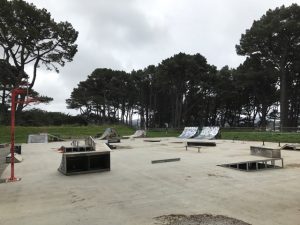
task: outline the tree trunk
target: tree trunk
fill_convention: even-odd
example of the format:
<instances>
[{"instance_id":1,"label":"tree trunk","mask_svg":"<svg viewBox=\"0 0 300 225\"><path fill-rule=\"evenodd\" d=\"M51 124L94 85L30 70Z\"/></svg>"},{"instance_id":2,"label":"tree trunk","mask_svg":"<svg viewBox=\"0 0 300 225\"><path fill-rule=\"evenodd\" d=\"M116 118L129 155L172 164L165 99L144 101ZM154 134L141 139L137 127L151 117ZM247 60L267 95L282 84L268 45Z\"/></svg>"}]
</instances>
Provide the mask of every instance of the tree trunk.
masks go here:
<instances>
[{"instance_id":1,"label":"tree trunk","mask_svg":"<svg viewBox=\"0 0 300 225\"><path fill-rule=\"evenodd\" d=\"M288 96L287 89L288 79L286 70L283 65L283 68L280 75L280 123L281 131L283 131L287 130L288 124L288 105L289 107L288 100Z\"/></svg>"},{"instance_id":2,"label":"tree trunk","mask_svg":"<svg viewBox=\"0 0 300 225\"><path fill-rule=\"evenodd\" d=\"M144 116L145 112L144 114L144 109L145 108L141 107L140 114L140 127L142 130L145 126L145 114Z\"/></svg>"},{"instance_id":3,"label":"tree trunk","mask_svg":"<svg viewBox=\"0 0 300 225\"><path fill-rule=\"evenodd\" d=\"M260 125L263 129L264 128L267 126L267 122L266 118L268 111L268 106L266 104L262 104L261 114L261 118Z\"/></svg>"}]
</instances>

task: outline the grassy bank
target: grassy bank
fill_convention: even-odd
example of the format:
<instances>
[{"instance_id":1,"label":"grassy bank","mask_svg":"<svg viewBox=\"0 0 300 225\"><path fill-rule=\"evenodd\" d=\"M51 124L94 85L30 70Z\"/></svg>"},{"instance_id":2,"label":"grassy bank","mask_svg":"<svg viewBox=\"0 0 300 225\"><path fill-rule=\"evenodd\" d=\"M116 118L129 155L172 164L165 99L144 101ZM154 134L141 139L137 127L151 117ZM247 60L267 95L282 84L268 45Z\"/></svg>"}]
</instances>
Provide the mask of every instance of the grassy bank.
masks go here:
<instances>
[{"instance_id":1,"label":"grassy bank","mask_svg":"<svg viewBox=\"0 0 300 225\"><path fill-rule=\"evenodd\" d=\"M300 143L300 133L294 133L268 132L239 132L223 131L221 134L222 139L236 140L253 141L257 141L276 142L299 143Z\"/></svg>"},{"instance_id":2,"label":"grassy bank","mask_svg":"<svg viewBox=\"0 0 300 225\"><path fill-rule=\"evenodd\" d=\"M59 137L63 139L83 138L89 136L95 136L104 132L106 128L111 127L115 128L120 136L132 135L135 131L134 129L128 126L120 125L103 125L99 126L60 126L38 127L25 127L17 126L15 129L15 139L16 143L26 143L29 134L48 133ZM176 130L169 130L167 133L163 130L151 130L147 132L147 137L174 137L179 136L180 132ZM10 142L10 127L6 126L0 126L0 143L5 143Z\"/></svg>"},{"instance_id":3,"label":"grassy bank","mask_svg":"<svg viewBox=\"0 0 300 225\"><path fill-rule=\"evenodd\" d=\"M16 127L15 136L16 143L26 143L29 134L48 133L53 135L58 136L63 139L82 138L89 136L94 136L103 133L107 127L112 127L116 129L120 136L129 135L134 134L134 129L128 126L120 125L102 125L100 126L60 126L38 127ZM275 142L300 143L300 133L287 133L246 131L225 131L227 130L221 132L221 138L231 140L258 141ZM161 128L157 130L151 130L147 132L147 137L177 137L182 131L176 130L171 130L171 129L167 132ZM4 126L0 126L0 143L10 142L10 127Z\"/></svg>"},{"instance_id":4,"label":"grassy bank","mask_svg":"<svg viewBox=\"0 0 300 225\"><path fill-rule=\"evenodd\" d=\"M17 126L15 129L15 139L16 143L26 143L29 134L48 133L59 137L63 139L82 138L89 136L94 136L100 134L104 132L106 128L111 127L115 128L121 136L126 135L130 135L135 131L130 127L122 125L102 125L100 126L60 126L38 127L25 127ZM9 142L10 138L10 127L4 126L0 126L0 143Z\"/></svg>"}]
</instances>

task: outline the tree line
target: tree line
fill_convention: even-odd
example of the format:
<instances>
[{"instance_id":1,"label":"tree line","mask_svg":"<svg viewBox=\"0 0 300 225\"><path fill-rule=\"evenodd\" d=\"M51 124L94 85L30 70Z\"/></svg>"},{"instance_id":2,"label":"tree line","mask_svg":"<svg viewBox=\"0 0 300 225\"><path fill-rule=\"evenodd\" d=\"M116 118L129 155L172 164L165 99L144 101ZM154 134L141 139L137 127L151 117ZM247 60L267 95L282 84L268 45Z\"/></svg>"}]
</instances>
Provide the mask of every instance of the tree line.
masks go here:
<instances>
[{"instance_id":1,"label":"tree line","mask_svg":"<svg viewBox=\"0 0 300 225\"><path fill-rule=\"evenodd\" d=\"M277 113L276 105L279 101L279 94L277 86L277 79L271 68L264 68L258 60L248 59L236 69L232 69L227 66L218 71L215 66L207 64L206 58L199 54L191 55L180 53L162 61L157 66L151 65L142 70L133 71L129 73L105 68L95 70L72 91L70 98L66 100L68 108L80 110L82 116L91 123L99 123L120 121L131 125L134 114L139 114L141 127L164 127L166 122L171 127L177 127L197 125L207 125L254 126L257 117L261 118L258 125L265 126L270 113Z\"/></svg>"},{"instance_id":2,"label":"tree line","mask_svg":"<svg viewBox=\"0 0 300 225\"><path fill-rule=\"evenodd\" d=\"M282 6L273 10L269 10L258 20L254 21L251 27L245 31L236 47L237 55L247 56L245 60L238 68L230 68L226 66L219 70L213 65L208 64L206 58L199 53L194 55L179 53L169 58L165 59L157 65L151 65L143 69L128 72L102 68L95 69L85 80L80 82L72 91L70 98L66 100L68 108L79 110L81 118L87 123L120 122L131 124L134 118L139 117L141 126L154 127L163 127L166 123L171 127L178 127L194 125L266 126L268 118L280 118L282 129L286 127L297 127L300 113L300 8L296 3L288 7ZM9 103L11 89L19 86L26 81L28 93L42 101L50 102L52 97L40 96L33 88L39 67L44 66L48 69L53 69L58 72L58 67L72 60L77 51L76 41L78 33L69 22L55 22L50 13L45 9L40 9L22 0L0 0L0 49L3 57L0 61L0 122L5 122L10 109ZM25 73L25 67L32 66L33 70L31 76ZM20 114L25 104L17 104L17 110ZM26 96L17 96L21 101Z\"/></svg>"},{"instance_id":3,"label":"tree line","mask_svg":"<svg viewBox=\"0 0 300 225\"><path fill-rule=\"evenodd\" d=\"M219 70L213 65L208 64L206 58L200 54L191 55L180 53L164 60L156 66L151 65L144 69L128 73L104 68L97 69L76 87L72 92L70 98L66 100L68 108L79 109L81 114L92 123L98 123L108 121L120 121L131 124L134 113L140 115L141 127L162 127L167 123L172 127L177 127L197 125L244 126L257 126L266 127L268 119L280 118L282 129L298 126L300 111L300 8L296 3L288 7L283 6L269 11L258 20L253 22L252 27L242 34L240 42L236 47L237 54L246 56L246 60L237 68L230 68L226 66Z\"/></svg>"}]
</instances>

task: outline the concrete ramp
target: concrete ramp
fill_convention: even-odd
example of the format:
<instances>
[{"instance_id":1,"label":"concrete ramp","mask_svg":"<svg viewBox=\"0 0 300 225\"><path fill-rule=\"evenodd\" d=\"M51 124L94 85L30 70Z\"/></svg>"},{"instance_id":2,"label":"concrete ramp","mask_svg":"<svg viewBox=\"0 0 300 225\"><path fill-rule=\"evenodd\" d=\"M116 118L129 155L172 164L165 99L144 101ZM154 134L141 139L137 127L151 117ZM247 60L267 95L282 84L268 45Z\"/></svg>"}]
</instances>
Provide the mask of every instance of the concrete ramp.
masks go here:
<instances>
[{"instance_id":1,"label":"concrete ramp","mask_svg":"<svg viewBox=\"0 0 300 225\"><path fill-rule=\"evenodd\" d=\"M266 159L249 161L239 162L235 163L223 164L217 166L225 167L233 169L237 169L237 170L249 172L250 171L255 171L269 169L275 169L284 168L283 161L283 159L281 158L275 158L271 159Z\"/></svg>"},{"instance_id":2,"label":"concrete ramp","mask_svg":"<svg viewBox=\"0 0 300 225\"><path fill-rule=\"evenodd\" d=\"M183 131L179 137L180 138L191 138L195 137L198 133L199 132L198 127L185 127Z\"/></svg>"},{"instance_id":3,"label":"concrete ramp","mask_svg":"<svg viewBox=\"0 0 300 225\"><path fill-rule=\"evenodd\" d=\"M65 141L65 140L57 136L51 134L47 134L48 136L48 141L50 142L54 142Z\"/></svg>"},{"instance_id":4,"label":"concrete ramp","mask_svg":"<svg viewBox=\"0 0 300 225\"><path fill-rule=\"evenodd\" d=\"M23 160L22 156L16 153L14 153L14 163L19 163L23 161ZM11 161L11 153L9 153L6 157L6 163L10 163Z\"/></svg>"},{"instance_id":5,"label":"concrete ramp","mask_svg":"<svg viewBox=\"0 0 300 225\"><path fill-rule=\"evenodd\" d=\"M212 139L217 138L215 137L219 134L220 128L218 127L203 127L199 135L194 138L199 139L210 139L208 140Z\"/></svg>"},{"instance_id":6,"label":"concrete ramp","mask_svg":"<svg viewBox=\"0 0 300 225\"><path fill-rule=\"evenodd\" d=\"M28 139L27 143L48 143L48 134L46 133L42 133L38 134L32 134L28 135Z\"/></svg>"},{"instance_id":7,"label":"concrete ramp","mask_svg":"<svg viewBox=\"0 0 300 225\"><path fill-rule=\"evenodd\" d=\"M104 132L98 139L101 140L106 140L119 138L119 136L117 132L114 128L107 128Z\"/></svg>"},{"instance_id":8,"label":"concrete ramp","mask_svg":"<svg viewBox=\"0 0 300 225\"><path fill-rule=\"evenodd\" d=\"M141 138L146 137L146 131L144 130L136 130L134 134L133 135L125 136L123 137L126 138Z\"/></svg>"},{"instance_id":9,"label":"concrete ramp","mask_svg":"<svg viewBox=\"0 0 300 225\"><path fill-rule=\"evenodd\" d=\"M281 149L284 150L289 150L300 151L300 145L298 144L288 144L284 145Z\"/></svg>"}]
</instances>

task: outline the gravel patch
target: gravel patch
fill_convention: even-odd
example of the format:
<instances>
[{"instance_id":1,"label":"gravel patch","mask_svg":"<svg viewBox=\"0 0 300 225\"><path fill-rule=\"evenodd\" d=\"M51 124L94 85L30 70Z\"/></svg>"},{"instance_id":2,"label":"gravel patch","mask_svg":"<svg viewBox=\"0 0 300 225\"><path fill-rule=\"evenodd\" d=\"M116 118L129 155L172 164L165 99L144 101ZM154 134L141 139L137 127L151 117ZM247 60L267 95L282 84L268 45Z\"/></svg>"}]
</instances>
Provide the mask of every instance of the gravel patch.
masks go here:
<instances>
[{"instance_id":1,"label":"gravel patch","mask_svg":"<svg viewBox=\"0 0 300 225\"><path fill-rule=\"evenodd\" d=\"M224 216L220 215L212 215L208 214L190 215L191 216L183 215L175 215L171 214L173 215L166 215L154 218L159 222L155 224L162 225L250 225L250 224L237 219Z\"/></svg>"}]
</instances>

